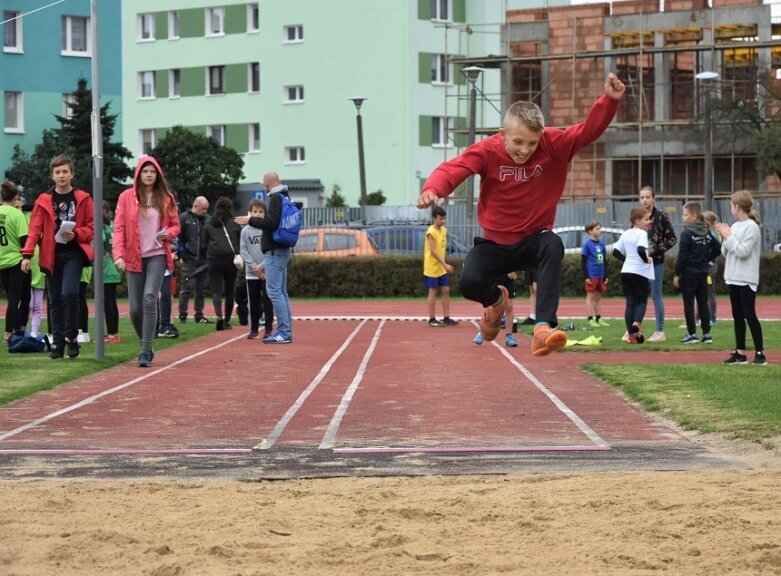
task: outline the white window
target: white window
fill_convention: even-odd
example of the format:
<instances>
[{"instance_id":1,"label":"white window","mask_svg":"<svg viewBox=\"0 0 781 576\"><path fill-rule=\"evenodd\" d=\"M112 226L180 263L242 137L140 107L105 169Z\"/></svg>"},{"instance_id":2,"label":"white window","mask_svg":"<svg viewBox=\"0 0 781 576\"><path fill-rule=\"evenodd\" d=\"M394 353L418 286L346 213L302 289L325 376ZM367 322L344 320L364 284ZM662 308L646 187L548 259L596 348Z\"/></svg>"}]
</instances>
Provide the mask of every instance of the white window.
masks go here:
<instances>
[{"instance_id":1,"label":"white window","mask_svg":"<svg viewBox=\"0 0 781 576\"><path fill-rule=\"evenodd\" d=\"M301 85L295 85L293 86L287 86L283 87L283 103L298 103L304 101L304 87Z\"/></svg>"},{"instance_id":2,"label":"white window","mask_svg":"<svg viewBox=\"0 0 781 576\"><path fill-rule=\"evenodd\" d=\"M207 88L208 86L207 94L212 95L225 94L225 66L211 66L207 68Z\"/></svg>"},{"instance_id":3,"label":"white window","mask_svg":"<svg viewBox=\"0 0 781 576\"><path fill-rule=\"evenodd\" d=\"M260 77L259 62L253 62L248 64L248 91L251 93L256 93L260 92Z\"/></svg>"},{"instance_id":4,"label":"white window","mask_svg":"<svg viewBox=\"0 0 781 576\"><path fill-rule=\"evenodd\" d=\"M249 141L249 152L254 153L260 152L261 147L260 124L258 123L252 123L248 125Z\"/></svg>"},{"instance_id":5,"label":"white window","mask_svg":"<svg viewBox=\"0 0 781 576\"><path fill-rule=\"evenodd\" d=\"M247 4L247 32L250 33L259 32L259 7L257 2Z\"/></svg>"},{"instance_id":6,"label":"white window","mask_svg":"<svg viewBox=\"0 0 781 576\"><path fill-rule=\"evenodd\" d=\"M180 13L177 11L168 11L168 40L180 39Z\"/></svg>"},{"instance_id":7,"label":"white window","mask_svg":"<svg viewBox=\"0 0 781 576\"><path fill-rule=\"evenodd\" d=\"M432 62L431 79L433 84L449 84L451 79L450 66L447 61L447 55L443 54L432 55Z\"/></svg>"},{"instance_id":8,"label":"white window","mask_svg":"<svg viewBox=\"0 0 781 576\"><path fill-rule=\"evenodd\" d=\"M138 39L140 41L151 41L155 40L155 21L154 14L150 13L142 13L137 16Z\"/></svg>"},{"instance_id":9,"label":"white window","mask_svg":"<svg viewBox=\"0 0 781 576\"><path fill-rule=\"evenodd\" d=\"M225 125L212 125L207 127L207 137L211 138L221 146L225 145Z\"/></svg>"},{"instance_id":10,"label":"white window","mask_svg":"<svg viewBox=\"0 0 781 576\"><path fill-rule=\"evenodd\" d=\"M90 20L90 17L68 16L62 16L62 31L61 54L65 56L91 56Z\"/></svg>"},{"instance_id":11,"label":"white window","mask_svg":"<svg viewBox=\"0 0 781 576\"><path fill-rule=\"evenodd\" d=\"M298 43L303 42L304 37L303 34L303 25L289 25L283 27L283 43Z\"/></svg>"},{"instance_id":12,"label":"white window","mask_svg":"<svg viewBox=\"0 0 781 576\"><path fill-rule=\"evenodd\" d=\"M225 7L216 7L214 8L207 8L205 14L206 20L205 22L206 36L220 36L224 35Z\"/></svg>"},{"instance_id":13,"label":"white window","mask_svg":"<svg viewBox=\"0 0 781 576\"><path fill-rule=\"evenodd\" d=\"M285 157L284 164L301 164L305 163L305 150L303 146L297 146L295 147L285 147Z\"/></svg>"},{"instance_id":14,"label":"white window","mask_svg":"<svg viewBox=\"0 0 781 576\"><path fill-rule=\"evenodd\" d=\"M22 31L22 21L21 12L15 11L3 11L4 32L3 47L4 52L23 52Z\"/></svg>"},{"instance_id":15,"label":"white window","mask_svg":"<svg viewBox=\"0 0 781 576\"><path fill-rule=\"evenodd\" d=\"M4 131L7 133L24 133L24 116L23 93L7 91L4 94Z\"/></svg>"},{"instance_id":16,"label":"white window","mask_svg":"<svg viewBox=\"0 0 781 576\"><path fill-rule=\"evenodd\" d=\"M449 134L452 133L453 127L453 117L432 117L432 146L437 147L452 147L453 143L449 138Z\"/></svg>"},{"instance_id":17,"label":"white window","mask_svg":"<svg viewBox=\"0 0 781 576\"><path fill-rule=\"evenodd\" d=\"M452 0L431 0L432 14L432 19L442 21L452 21Z\"/></svg>"},{"instance_id":18,"label":"white window","mask_svg":"<svg viewBox=\"0 0 781 576\"><path fill-rule=\"evenodd\" d=\"M75 113L74 109L76 102L76 98L74 94L70 93L64 93L63 96L63 112L62 116L67 119L71 119Z\"/></svg>"},{"instance_id":19,"label":"white window","mask_svg":"<svg viewBox=\"0 0 781 576\"><path fill-rule=\"evenodd\" d=\"M140 143L140 147L143 154L148 154L155 148L156 144L156 134L155 130L151 129L143 129L139 131Z\"/></svg>"},{"instance_id":20,"label":"white window","mask_svg":"<svg viewBox=\"0 0 781 576\"><path fill-rule=\"evenodd\" d=\"M181 96L181 69L170 69L169 72L169 98L177 98Z\"/></svg>"},{"instance_id":21,"label":"white window","mask_svg":"<svg viewBox=\"0 0 781 576\"><path fill-rule=\"evenodd\" d=\"M139 99L153 99L156 97L155 86L155 73L152 71L146 71L142 72L139 72Z\"/></svg>"}]
</instances>

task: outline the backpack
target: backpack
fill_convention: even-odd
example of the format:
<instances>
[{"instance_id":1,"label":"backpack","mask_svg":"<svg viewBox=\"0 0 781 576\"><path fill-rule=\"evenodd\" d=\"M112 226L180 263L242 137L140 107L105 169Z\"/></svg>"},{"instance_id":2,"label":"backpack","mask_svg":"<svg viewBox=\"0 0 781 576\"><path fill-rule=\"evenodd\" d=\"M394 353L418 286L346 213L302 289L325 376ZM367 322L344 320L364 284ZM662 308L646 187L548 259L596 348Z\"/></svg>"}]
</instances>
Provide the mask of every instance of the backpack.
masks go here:
<instances>
[{"instance_id":1,"label":"backpack","mask_svg":"<svg viewBox=\"0 0 781 576\"><path fill-rule=\"evenodd\" d=\"M33 336L26 330L12 333L7 342L9 353L18 353L37 352L52 351L46 333L38 336Z\"/></svg>"},{"instance_id":2,"label":"backpack","mask_svg":"<svg viewBox=\"0 0 781 576\"><path fill-rule=\"evenodd\" d=\"M301 211L290 199L287 195L280 193L282 199L280 219L279 227L272 233L272 238L274 242L282 245L292 247L296 245L301 227Z\"/></svg>"}]
</instances>

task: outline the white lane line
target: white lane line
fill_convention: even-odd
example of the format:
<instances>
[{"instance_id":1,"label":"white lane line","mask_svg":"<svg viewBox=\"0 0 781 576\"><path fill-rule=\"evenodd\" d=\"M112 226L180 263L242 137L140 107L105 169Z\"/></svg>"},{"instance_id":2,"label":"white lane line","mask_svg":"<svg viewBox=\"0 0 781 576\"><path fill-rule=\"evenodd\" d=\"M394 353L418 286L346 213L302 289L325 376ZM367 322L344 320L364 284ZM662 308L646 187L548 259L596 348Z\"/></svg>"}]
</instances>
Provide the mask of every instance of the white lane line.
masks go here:
<instances>
[{"instance_id":1,"label":"white lane line","mask_svg":"<svg viewBox=\"0 0 781 576\"><path fill-rule=\"evenodd\" d=\"M352 382L346 391L327 429L319 446L319 449L330 449L332 446L342 420L357 389L364 376L368 363L375 349L384 325L386 321L384 319L378 327L373 338L371 343L364 356L356 374Z\"/></svg>"},{"instance_id":2,"label":"white lane line","mask_svg":"<svg viewBox=\"0 0 781 576\"><path fill-rule=\"evenodd\" d=\"M606 445L606 442L573 411L550 390L544 385L524 366L519 362L504 348L495 341L491 343L537 388L548 397L551 402L580 429L583 434L596 444L601 445Z\"/></svg>"},{"instance_id":3,"label":"white lane line","mask_svg":"<svg viewBox=\"0 0 781 576\"><path fill-rule=\"evenodd\" d=\"M261 443L253 448L257 450L267 450L272 447L281 435L289 423L307 399L329 372L335 362L346 349L361 329L369 320L365 319L357 326L344 342L341 346L321 369L317 376L313 379L306 389L301 393L296 401L287 411L271 432Z\"/></svg>"},{"instance_id":4,"label":"white lane line","mask_svg":"<svg viewBox=\"0 0 781 576\"><path fill-rule=\"evenodd\" d=\"M233 339L228 340L210 348L205 349L160 368L144 374L144 375L94 395L83 400L42 417L0 435L0 442L37 426L52 420L60 416L88 405L104 397L136 384L156 375L168 370L202 355L218 349L238 340L245 338L245 336L238 336Z\"/></svg>"}]
</instances>

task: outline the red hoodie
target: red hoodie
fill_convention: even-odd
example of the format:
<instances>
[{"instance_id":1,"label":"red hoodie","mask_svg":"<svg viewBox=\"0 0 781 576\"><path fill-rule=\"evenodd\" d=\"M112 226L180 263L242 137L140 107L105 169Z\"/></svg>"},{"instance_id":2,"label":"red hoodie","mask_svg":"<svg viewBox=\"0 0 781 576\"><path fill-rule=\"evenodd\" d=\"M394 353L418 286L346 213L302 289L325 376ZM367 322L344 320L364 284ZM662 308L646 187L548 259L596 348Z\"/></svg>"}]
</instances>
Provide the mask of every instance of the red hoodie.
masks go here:
<instances>
[{"instance_id":1,"label":"red hoodie","mask_svg":"<svg viewBox=\"0 0 781 576\"><path fill-rule=\"evenodd\" d=\"M52 196L57 193L52 189L40 194L36 200L31 215L26 243L21 252L25 258L32 258L36 245L40 245L39 258L39 264L42 271L48 276L52 276L54 269L56 244L55 237L57 230L56 218L52 202ZM92 262L94 255L92 243L94 232L93 200L89 193L79 189L74 189L74 194L76 205L75 240L86 255L87 259Z\"/></svg>"},{"instance_id":2,"label":"red hoodie","mask_svg":"<svg viewBox=\"0 0 781 576\"><path fill-rule=\"evenodd\" d=\"M134 186L123 191L118 198L115 214L112 253L115 260L123 257L126 271L133 272L142 272L142 264L141 245L139 227L139 210L136 189L139 185L140 172L144 165L149 164L154 165L158 173L158 177L162 177L163 172L156 159L150 156L142 156L138 160L134 175ZM168 270L173 270L173 259L171 249L171 242L179 235L180 227L175 197L169 192L164 211L161 215L161 228L165 227L168 232L168 240L163 242Z\"/></svg>"},{"instance_id":3,"label":"red hoodie","mask_svg":"<svg viewBox=\"0 0 781 576\"><path fill-rule=\"evenodd\" d=\"M620 102L604 94L593 105L585 121L573 125L565 129L545 128L535 153L522 165L516 164L506 152L502 135L498 133L467 148L462 154L442 164L434 170L423 187L423 191L433 191L438 197L446 197L469 176L477 173L481 178L477 215L485 238L503 245L512 245L541 230L553 228L557 206L565 187L569 163L577 152L600 137L612 120Z\"/></svg>"}]
</instances>

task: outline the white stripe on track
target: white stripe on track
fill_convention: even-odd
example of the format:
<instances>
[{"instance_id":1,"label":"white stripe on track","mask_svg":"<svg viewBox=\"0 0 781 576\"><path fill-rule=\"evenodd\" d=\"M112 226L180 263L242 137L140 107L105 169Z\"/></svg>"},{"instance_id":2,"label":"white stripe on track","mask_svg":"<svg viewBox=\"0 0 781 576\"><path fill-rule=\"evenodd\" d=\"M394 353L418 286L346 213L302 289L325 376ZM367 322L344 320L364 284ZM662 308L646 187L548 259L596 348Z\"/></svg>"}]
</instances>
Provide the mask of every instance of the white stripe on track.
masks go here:
<instances>
[{"instance_id":1,"label":"white stripe on track","mask_svg":"<svg viewBox=\"0 0 781 576\"><path fill-rule=\"evenodd\" d=\"M339 348L322 368L318 374L311 382L305 390L301 393L296 401L287 411L268 436L261 443L254 447L254 449L261 450L267 450L272 447L281 435L289 423L307 399L329 372L335 362L347 348L358 333L369 320L365 318L353 331Z\"/></svg>"},{"instance_id":2,"label":"white stripe on track","mask_svg":"<svg viewBox=\"0 0 781 576\"><path fill-rule=\"evenodd\" d=\"M492 344L538 389L549 398L550 401L569 419L577 426L579 430L593 442L599 445L606 445L607 443L592 429L572 410L549 389L536 378L524 365L519 362L504 348L494 340ZM479 325L475 324L479 329Z\"/></svg>"},{"instance_id":3,"label":"white stripe on track","mask_svg":"<svg viewBox=\"0 0 781 576\"><path fill-rule=\"evenodd\" d=\"M0 434L0 442L37 426L52 420L58 417L88 405L102 398L129 387L193 359L246 337L242 335L226 341L210 348L205 349L160 368L154 370L134 379L89 397L77 403L66 407L54 412L7 432Z\"/></svg>"},{"instance_id":4,"label":"white stripe on track","mask_svg":"<svg viewBox=\"0 0 781 576\"><path fill-rule=\"evenodd\" d=\"M384 319L378 327L370 345L365 354L353 380L343 396L341 401L327 429L319 446L319 449L330 449L332 446L342 420L357 389L364 376L369 360L376 348L379 338L385 323Z\"/></svg>"}]
</instances>

